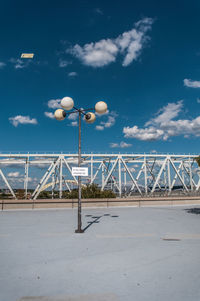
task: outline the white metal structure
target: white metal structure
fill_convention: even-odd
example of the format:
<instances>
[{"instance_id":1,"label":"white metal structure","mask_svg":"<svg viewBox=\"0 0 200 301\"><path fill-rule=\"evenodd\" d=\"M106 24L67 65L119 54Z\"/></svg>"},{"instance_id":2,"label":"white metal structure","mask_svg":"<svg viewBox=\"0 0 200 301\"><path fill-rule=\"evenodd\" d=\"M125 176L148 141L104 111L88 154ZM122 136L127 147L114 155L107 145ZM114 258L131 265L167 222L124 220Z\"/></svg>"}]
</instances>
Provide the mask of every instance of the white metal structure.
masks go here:
<instances>
[{"instance_id":1,"label":"white metal structure","mask_svg":"<svg viewBox=\"0 0 200 301\"><path fill-rule=\"evenodd\" d=\"M199 155L149 154L82 154L81 165L89 168L89 176L84 184L89 184L96 183L103 189L113 189L120 197L134 194L145 195L152 195L157 193L161 193L169 195L178 191L181 193L198 193L200 189L200 170L195 159ZM50 187L59 191L59 196L61 199L63 190L71 190L70 185L74 184L77 188L78 179L72 175L72 166L78 166L78 154L0 154L0 189L7 188L15 199L16 197L15 188L24 188L26 198L28 189L34 189L31 198L35 200L39 197L40 192ZM15 186L19 182L24 187ZM34 171L34 182L32 175ZM15 174L15 178L11 177Z\"/></svg>"}]
</instances>

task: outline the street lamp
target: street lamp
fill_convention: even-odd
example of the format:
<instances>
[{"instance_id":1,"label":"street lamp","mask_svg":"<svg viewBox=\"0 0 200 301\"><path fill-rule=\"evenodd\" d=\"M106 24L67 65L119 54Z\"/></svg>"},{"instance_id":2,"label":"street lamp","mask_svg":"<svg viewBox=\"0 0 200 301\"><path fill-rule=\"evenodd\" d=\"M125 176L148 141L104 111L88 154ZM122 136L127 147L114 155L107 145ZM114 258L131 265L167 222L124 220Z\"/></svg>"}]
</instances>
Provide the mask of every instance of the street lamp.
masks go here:
<instances>
[{"instance_id":1,"label":"street lamp","mask_svg":"<svg viewBox=\"0 0 200 301\"><path fill-rule=\"evenodd\" d=\"M78 167L80 167L81 163L81 116L84 115L84 120L88 123L93 123L96 119L95 114L90 111L94 111L99 114L103 114L106 113L107 109L107 105L105 102L101 101L97 102L95 106L95 108L85 109L78 108L74 107L74 102L72 98L68 97L64 97L61 101L61 107L64 109L57 109L54 114L55 118L60 121L65 119L66 116L74 113L78 113L79 126L78 145ZM81 212L81 177L79 174L78 179L78 226L76 230L75 229L75 233L82 233L85 231L82 229ZM65 110L70 111L71 112L66 112Z\"/></svg>"}]
</instances>

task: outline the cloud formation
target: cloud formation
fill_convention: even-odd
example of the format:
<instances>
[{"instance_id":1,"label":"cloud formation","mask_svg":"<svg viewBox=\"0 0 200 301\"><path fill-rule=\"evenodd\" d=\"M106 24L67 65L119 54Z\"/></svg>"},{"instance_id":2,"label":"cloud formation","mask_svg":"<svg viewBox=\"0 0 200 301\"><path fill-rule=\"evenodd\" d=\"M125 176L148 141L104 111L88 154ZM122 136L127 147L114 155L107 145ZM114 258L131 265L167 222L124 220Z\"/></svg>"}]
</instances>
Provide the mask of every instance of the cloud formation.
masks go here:
<instances>
[{"instance_id":1,"label":"cloud formation","mask_svg":"<svg viewBox=\"0 0 200 301\"><path fill-rule=\"evenodd\" d=\"M51 99L53 100L49 100L47 104L49 108L55 109L60 108L61 108L61 104L60 106L61 99Z\"/></svg>"},{"instance_id":2,"label":"cloud formation","mask_svg":"<svg viewBox=\"0 0 200 301\"><path fill-rule=\"evenodd\" d=\"M0 69L3 69L6 65L4 62L0 62Z\"/></svg>"},{"instance_id":3,"label":"cloud formation","mask_svg":"<svg viewBox=\"0 0 200 301\"><path fill-rule=\"evenodd\" d=\"M103 15L103 11L99 8L96 8L94 11L98 14Z\"/></svg>"},{"instance_id":4,"label":"cloud formation","mask_svg":"<svg viewBox=\"0 0 200 301\"><path fill-rule=\"evenodd\" d=\"M17 183L24 183L24 176L20 174L18 176L14 175L18 173L16 171L16 173L14 172L9 174L13 174L13 176L9 176L9 182L13 184L11 185L15 185ZM32 185L35 186L37 183L38 185L38 180L40 180L35 177L33 179L32 177L28 177L27 179L29 183L30 181Z\"/></svg>"},{"instance_id":5,"label":"cloud formation","mask_svg":"<svg viewBox=\"0 0 200 301\"><path fill-rule=\"evenodd\" d=\"M28 116L26 116L18 115L14 117L10 117L9 120L16 128L18 125L19 124L36 124L38 123L36 118L32 118L32 119Z\"/></svg>"},{"instance_id":6,"label":"cloud formation","mask_svg":"<svg viewBox=\"0 0 200 301\"><path fill-rule=\"evenodd\" d=\"M51 119L55 119L54 114L51 112L44 112L44 115L49 118Z\"/></svg>"},{"instance_id":7,"label":"cloud formation","mask_svg":"<svg viewBox=\"0 0 200 301\"><path fill-rule=\"evenodd\" d=\"M129 144L125 142L121 141L120 143L110 143L110 147L113 148L127 148L132 146L132 144Z\"/></svg>"},{"instance_id":8,"label":"cloud formation","mask_svg":"<svg viewBox=\"0 0 200 301\"><path fill-rule=\"evenodd\" d=\"M59 67L63 68L66 67L71 64L71 62L66 60L60 59L59 62Z\"/></svg>"},{"instance_id":9,"label":"cloud formation","mask_svg":"<svg viewBox=\"0 0 200 301\"><path fill-rule=\"evenodd\" d=\"M20 173L18 172L11 172L6 175L9 177L14 177L15 178L19 177Z\"/></svg>"},{"instance_id":10,"label":"cloud formation","mask_svg":"<svg viewBox=\"0 0 200 301\"><path fill-rule=\"evenodd\" d=\"M112 127L115 123L115 117L111 115L109 117L108 115L108 120L105 122L102 121L101 124L102 126L103 124L104 128L108 128Z\"/></svg>"},{"instance_id":11,"label":"cloud formation","mask_svg":"<svg viewBox=\"0 0 200 301\"><path fill-rule=\"evenodd\" d=\"M81 46L77 44L71 48L66 50L67 53L71 53L73 56L77 58L85 65L93 67L102 67L111 63L115 62L118 54L122 54L123 58L122 66L126 67L132 63L132 61L137 60L140 54L142 49L146 43L150 38L146 35L147 31L151 30L153 19L149 18L145 18L134 24L134 28L129 31L123 33L114 39L103 39L97 42L92 42Z\"/></svg>"},{"instance_id":12,"label":"cloud formation","mask_svg":"<svg viewBox=\"0 0 200 301\"><path fill-rule=\"evenodd\" d=\"M71 121L71 126L75 127L78 126L78 122L77 121L73 121L72 123Z\"/></svg>"},{"instance_id":13,"label":"cloud formation","mask_svg":"<svg viewBox=\"0 0 200 301\"><path fill-rule=\"evenodd\" d=\"M101 131L105 129L105 128L109 128L113 126L115 124L116 120L116 118L118 115L116 112L112 111L111 112L107 114L102 114L106 116L107 120L105 121L101 121L99 125L96 126L96 130L100 130ZM102 116L100 115L98 114L98 116Z\"/></svg>"},{"instance_id":14,"label":"cloud formation","mask_svg":"<svg viewBox=\"0 0 200 301\"><path fill-rule=\"evenodd\" d=\"M78 117L78 113L73 113L69 115L68 118L70 120L71 120L75 121Z\"/></svg>"},{"instance_id":15,"label":"cloud formation","mask_svg":"<svg viewBox=\"0 0 200 301\"><path fill-rule=\"evenodd\" d=\"M192 88L200 88L200 81L193 81L190 79L184 79L184 86Z\"/></svg>"},{"instance_id":16,"label":"cloud formation","mask_svg":"<svg viewBox=\"0 0 200 301\"><path fill-rule=\"evenodd\" d=\"M77 72L69 72L68 75L70 77L74 77L78 75Z\"/></svg>"},{"instance_id":17,"label":"cloud formation","mask_svg":"<svg viewBox=\"0 0 200 301\"><path fill-rule=\"evenodd\" d=\"M157 140L162 139L163 135L164 135L164 131L159 129L154 128L156 127L152 127L141 129L139 129L138 126L133 126L132 128L130 127L124 127L123 132L125 134L125 138L134 138L145 141Z\"/></svg>"},{"instance_id":18,"label":"cloud formation","mask_svg":"<svg viewBox=\"0 0 200 301\"><path fill-rule=\"evenodd\" d=\"M143 141L164 140L168 140L170 137L182 135L186 138L190 137L192 135L198 137L200 136L200 116L190 120L184 119L172 120L176 118L181 111L183 107L183 101L179 101L176 103L169 103L165 106L156 114L157 116L146 123L144 128L139 128L136 124L132 127L124 127L123 129L124 137L129 138L133 138L138 139Z\"/></svg>"},{"instance_id":19,"label":"cloud formation","mask_svg":"<svg viewBox=\"0 0 200 301\"><path fill-rule=\"evenodd\" d=\"M13 64L15 69L22 69L28 67L32 61L31 59L23 59L25 60L12 58L10 59L10 63L11 63Z\"/></svg>"},{"instance_id":20,"label":"cloud formation","mask_svg":"<svg viewBox=\"0 0 200 301\"><path fill-rule=\"evenodd\" d=\"M166 123L178 116L183 106L183 101L181 100L176 103L169 103L158 111L157 116L146 123L145 126L147 126L153 124L155 125L156 124Z\"/></svg>"},{"instance_id":21,"label":"cloud formation","mask_svg":"<svg viewBox=\"0 0 200 301\"><path fill-rule=\"evenodd\" d=\"M104 126L98 125L94 128L96 128L96 130L103 131L104 130Z\"/></svg>"},{"instance_id":22,"label":"cloud formation","mask_svg":"<svg viewBox=\"0 0 200 301\"><path fill-rule=\"evenodd\" d=\"M78 114L79 113L73 113L69 115L68 114L68 118L66 118L72 122L68 125L70 126L73 126L74 127L78 126L78 120L77 122Z\"/></svg>"}]
</instances>

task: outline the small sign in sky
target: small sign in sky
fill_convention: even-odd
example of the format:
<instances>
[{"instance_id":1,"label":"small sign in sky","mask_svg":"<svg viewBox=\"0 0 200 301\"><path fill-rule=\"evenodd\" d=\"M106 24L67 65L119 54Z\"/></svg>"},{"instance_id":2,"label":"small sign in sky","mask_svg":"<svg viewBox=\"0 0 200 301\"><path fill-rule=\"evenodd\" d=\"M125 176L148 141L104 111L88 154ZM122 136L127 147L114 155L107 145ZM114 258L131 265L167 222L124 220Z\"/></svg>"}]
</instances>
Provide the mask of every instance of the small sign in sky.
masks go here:
<instances>
[{"instance_id":1,"label":"small sign in sky","mask_svg":"<svg viewBox=\"0 0 200 301\"><path fill-rule=\"evenodd\" d=\"M34 54L32 53L22 53L21 56L21 58L33 58L34 56Z\"/></svg>"},{"instance_id":2,"label":"small sign in sky","mask_svg":"<svg viewBox=\"0 0 200 301\"><path fill-rule=\"evenodd\" d=\"M88 176L88 167L72 167L72 175L75 176Z\"/></svg>"}]
</instances>

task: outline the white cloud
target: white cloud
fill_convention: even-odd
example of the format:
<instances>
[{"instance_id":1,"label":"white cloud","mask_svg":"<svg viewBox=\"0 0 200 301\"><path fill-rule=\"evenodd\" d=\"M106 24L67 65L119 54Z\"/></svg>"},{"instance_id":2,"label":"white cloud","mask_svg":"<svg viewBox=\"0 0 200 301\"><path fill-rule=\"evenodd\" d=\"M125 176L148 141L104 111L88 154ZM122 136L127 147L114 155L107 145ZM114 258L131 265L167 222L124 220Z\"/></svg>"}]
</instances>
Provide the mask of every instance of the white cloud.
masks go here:
<instances>
[{"instance_id":1,"label":"white cloud","mask_svg":"<svg viewBox=\"0 0 200 301\"><path fill-rule=\"evenodd\" d=\"M68 117L69 120L71 120L75 121L78 117L78 113L71 113Z\"/></svg>"},{"instance_id":2,"label":"white cloud","mask_svg":"<svg viewBox=\"0 0 200 301\"><path fill-rule=\"evenodd\" d=\"M166 123L162 124L162 128L164 129L165 133L164 140L168 139L168 137L172 136L183 135L188 138L191 134L192 135L199 137L200 135L200 116L197 117L197 118L190 120L178 120L174 121L172 120L168 123Z\"/></svg>"},{"instance_id":3,"label":"white cloud","mask_svg":"<svg viewBox=\"0 0 200 301\"><path fill-rule=\"evenodd\" d=\"M104 126L98 125L96 126L96 130L103 131L104 130Z\"/></svg>"},{"instance_id":4,"label":"white cloud","mask_svg":"<svg viewBox=\"0 0 200 301\"><path fill-rule=\"evenodd\" d=\"M39 123L37 121L37 119L33 118L32 119L28 116L25 116L19 115L18 116L12 117L9 118L9 120L16 128L18 125L19 124L35 124Z\"/></svg>"},{"instance_id":5,"label":"white cloud","mask_svg":"<svg viewBox=\"0 0 200 301\"><path fill-rule=\"evenodd\" d=\"M69 72L68 75L70 77L74 77L78 75L77 72Z\"/></svg>"},{"instance_id":6,"label":"white cloud","mask_svg":"<svg viewBox=\"0 0 200 301\"><path fill-rule=\"evenodd\" d=\"M183 106L183 101L181 100L176 103L169 103L160 110L159 111L156 115L158 116L152 119L144 125L146 125L147 126L151 124L155 124L166 123L172 119L173 119L178 116Z\"/></svg>"},{"instance_id":7,"label":"white cloud","mask_svg":"<svg viewBox=\"0 0 200 301\"><path fill-rule=\"evenodd\" d=\"M128 143L121 141L123 142L118 143L120 144L116 143L110 143L110 147L113 148L127 148L132 146L132 144L128 144Z\"/></svg>"},{"instance_id":8,"label":"white cloud","mask_svg":"<svg viewBox=\"0 0 200 301\"><path fill-rule=\"evenodd\" d=\"M97 14L103 15L103 11L99 8L96 8L95 11Z\"/></svg>"},{"instance_id":9,"label":"white cloud","mask_svg":"<svg viewBox=\"0 0 200 301\"><path fill-rule=\"evenodd\" d=\"M110 143L110 147L112 148L116 148L120 146L119 145L118 143Z\"/></svg>"},{"instance_id":10,"label":"white cloud","mask_svg":"<svg viewBox=\"0 0 200 301\"><path fill-rule=\"evenodd\" d=\"M54 114L51 112L44 112L44 115L49 118L54 119L55 119Z\"/></svg>"},{"instance_id":11,"label":"white cloud","mask_svg":"<svg viewBox=\"0 0 200 301\"><path fill-rule=\"evenodd\" d=\"M19 177L20 173L18 172L11 172L6 175L9 177L14 177L15 178Z\"/></svg>"},{"instance_id":12,"label":"white cloud","mask_svg":"<svg viewBox=\"0 0 200 301\"><path fill-rule=\"evenodd\" d=\"M140 140L147 141L158 140L162 138L164 134L164 131L156 128L155 127L151 127L142 129L139 129L138 126L133 126L132 128L128 127L124 127L123 132L124 133L126 138L135 138Z\"/></svg>"},{"instance_id":13,"label":"white cloud","mask_svg":"<svg viewBox=\"0 0 200 301\"><path fill-rule=\"evenodd\" d=\"M77 44L73 47L71 49L67 49L66 52L70 53L81 61L85 65L95 67L102 67L116 61L117 55L120 54L124 56L122 64L123 66L127 66L133 62L131 61L137 60L140 54L142 49L149 38L146 36L146 32L151 29L153 19L149 18L145 18L134 24L136 25L132 30L125 32L114 39L103 39L97 42L93 42L86 44L82 47Z\"/></svg>"},{"instance_id":14,"label":"white cloud","mask_svg":"<svg viewBox=\"0 0 200 301\"><path fill-rule=\"evenodd\" d=\"M116 118L119 115L116 112L112 111L107 115L107 120L105 121L101 121L99 126L98 124L96 127L97 130L103 130L103 128L109 128L113 126L115 124Z\"/></svg>"},{"instance_id":15,"label":"white cloud","mask_svg":"<svg viewBox=\"0 0 200 301\"><path fill-rule=\"evenodd\" d=\"M108 128L112 127L115 123L115 117L113 116L108 116L108 120L105 122L102 121L101 124L102 125L106 128Z\"/></svg>"},{"instance_id":16,"label":"white cloud","mask_svg":"<svg viewBox=\"0 0 200 301\"><path fill-rule=\"evenodd\" d=\"M10 62L14 65L15 69L21 69L25 68L29 66L31 62L31 59L23 59L25 60L12 58L11 57Z\"/></svg>"},{"instance_id":17,"label":"white cloud","mask_svg":"<svg viewBox=\"0 0 200 301\"><path fill-rule=\"evenodd\" d=\"M0 69L3 69L6 65L4 62L0 62Z\"/></svg>"},{"instance_id":18,"label":"white cloud","mask_svg":"<svg viewBox=\"0 0 200 301\"><path fill-rule=\"evenodd\" d=\"M186 86L192 88L200 88L200 81L193 81L190 79L184 79L184 86Z\"/></svg>"},{"instance_id":19,"label":"white cloud","mask_svg":"<svg viewBox=\"0 0 200 301\"><path fill-rule=\"evenodd\" d=\"M20 183L24 183L24 177L21 175L19 175L19 177L14 176L9 178L9 182L13 184ZM36 178L34 178L28 177L27 181L32 183L30 184L34 184L34 185L38 183L38 179Z\"/></svg>"},{"instance_id":20,"label":"white cloud","mask_svg":"<svg viewBox=\"0 0 200 301\"><path fill-rule=\"evenodd\" d=\"M96 130L100 130L101 131L105 129L105 128L109 128L113 126L115 124L116 120L116 118L118 115L115 111L111 111L110 114L108 110L105 114L97 114L98 117L105 116L106 116L107 120L105 121L101 121L99 126L98 124L96 127Z\"/></svg>"},{"instance_id":21,"label":"white cloud","mask_svg":"<svg viewBox=\"0 0 200 301\"><path fill-rule=\"evenodd\" d=\"M98 42L94 43L87 44L82 47L77 44L71 50L71 54L72 54L76 57L81 60L84 65L86 65L94 67L101 67L115 61L118 50L117 46L109 39L105 40L102 40Z\"/></svg>"},{"instance_id":22,"label":"white cloud","mask_svg":"<svg viewBox=\"0 0 200 301\"><path fill-rule=\"evenodd\" d=\"M128 168L130 172L134 172L137 170L133 167L130 167ZM126 172L126 168L124 167L122 168L121 169L122 172ZM131 180L130 183L129 182L128 180L128 183L126 181L127 185L129 183L130 184L132 184Z\"/></svg>"},{"instance_id":23,"label":"white cloud","mask_svg":"<svg viewBox=\"0 0 200 301\"><path fill-rule=\"evenodd\" d=\"M125 50L127 50L127 53L125 57L122 65L124 66L128 66L132 61L137 59L143 46L143 38L145 31L144 32L140 31L135 30L137 29L132 29L131 31L123 33L123 34L119 36L116 40L117 44L119 47L120 52L124 53Z\"/></svg>"},{"instance_id":24,"label":"white cloud","mask_svg":"<svg viewBox=\"0 0 200 301\"><path fill-rule=\"evenodd\" d=\"M37 168L42 169L47 167L47 164L43 163L31 163L31 166L33 166ZM36 160L36 157L35 158ZM39 158L39 160L40 160L40 159Z\"/></svg>"},{"instance_id":25,"label":"white cloud","mask_svg":"<svg viewBox=\"0 0 200 301\"><path fill-rule=\"evenodd\" d=\"M60 59L59 62L59 67L63 68L66 67L72 63L69 61Z\"/></svg>"},{"instance_id":26,"label":"white cloud","mask_svg":"<svg viewBox=\"0 0 200 301\"><path fill-rule=\"evenodd\" d=\"M51 99L53 100L49 100L47 104L49 108L55 109L60 108L61 108L61 107L60 103L61 99Z\"/></svg>"},{"instance_id":27,"label":"white cloud","mask_svg":"<svg viewBox=\"0 0 200 301\"><path fill-rule=\"evenodd\" d=\"M175 103L170 103L159 111L160 113L157 117L152 119L146 123L144 128L139 128L135 125L132 127L124 127L123 130L124 136L127 138L134 138L145 141L158 140L168 140L170 137L182 135L186 138L190 137L192 135L199 137L200 135L200 116L190 120L185 119L171 120L177 117L183 106L182 100Z\"/></svg>"},{"instance_id":28,"label":"white cloud","mask_svg":"<svg viewBox=\"0 0 200 301\"><path fill-rule=\"evenodd\" d=\"M71 121L71 126L76 127L74 126L78 126L78 122L77 121L73 121L72 123Z\"/></svg>"},{"instance_id":29,"label":"white cloud","mask_svg":"<svg viewBox=\"0 0 200 301\"><path fill-rule=\"evenodd\" d=\"M129 144L122 141L121 143L120 141L120 147L123 148L127 148L132 146L132 144Z\"/></svg>"},{"instance_id":30,"label":"white cloud","mask_svg":"<svg viewBox=\"0 0 200 301\"><path fill-rule=\"evenodd\" d=\"M200 98L197 98L197 103L200 103Z\"/></svg>"}]
</instances>

